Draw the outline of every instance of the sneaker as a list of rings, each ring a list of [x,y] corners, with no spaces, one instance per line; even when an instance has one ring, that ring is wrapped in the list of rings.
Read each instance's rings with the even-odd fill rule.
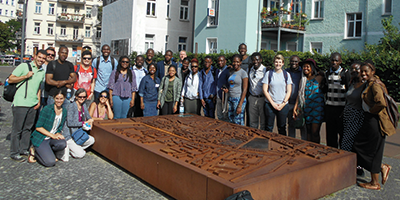
[[[15,155],[17,156],[10,156],[12,160],[19,162],[23,162],[26,160],[24,158],[19,155]]]
[[[27,151],[24,152],[19,154],[22,156],[27,157],[31,154]]]

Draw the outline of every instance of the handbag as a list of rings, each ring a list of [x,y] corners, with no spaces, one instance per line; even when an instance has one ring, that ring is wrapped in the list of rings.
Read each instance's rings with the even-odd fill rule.
[[[89,137],[88,133],[81,128],[78,129],[78,130],[74,132],[71,136],[75,142],[75,143],[79,145],[83,145],[89,138]]]
[[[247,190],[243,190],[245,191],[241,191],[230,196],[225,199],[226,200],[254,200],[251,195],[251,193]]]

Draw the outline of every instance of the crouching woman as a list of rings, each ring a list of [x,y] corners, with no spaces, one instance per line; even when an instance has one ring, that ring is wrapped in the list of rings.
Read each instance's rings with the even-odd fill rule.
[[[95,141],[94,137],[89,135],[89,139],[81,145],[76,144],[72,136],[78,129],[82,128],[84,124],[88,123],[92,127],[93,120],[90,115],[87,107],[85,103],[87,96],[86,89],[81,88],[76,91],[75,96],[75,102],[68,105],[68,112],[67,119],[63,128],[63,134],[67,143],[68,147],[66,150],[70,153],[72,157],[77,158],[83,158],[86,153],[85,149],[92,145]],[[68,160],[68,157],[65,159]]]
[[[46,167],[51,167],[55,165],[57,159],[61,159],[64,153],[64,150],[66,146],[66,141],[64,137],[61,133],[65,121],[67,117],[67,110],[62,108],[66,95],[66,90],[62,90],[60,89],[53,97],[56,103],[45,106],[40,113],[40,115],[36,125],[36,130],[32,133],[31,137],[31,141],[33,146],[30,151],[29,162],[35,162],[33,155],[38,162]]]

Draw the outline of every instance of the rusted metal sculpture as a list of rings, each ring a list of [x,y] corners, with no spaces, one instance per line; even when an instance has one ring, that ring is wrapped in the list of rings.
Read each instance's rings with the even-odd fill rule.
[[[220,200],[242,190],[249,190],[254,199],[315,199],[347,187],[356,183],[356,158],[355,154],[337,149],[268,132],[195,115],[170,115],[164,116],[135,118],[103,121],[96,121],[91,134],[97,139],[93,149],[117,164],[173,197],[179,199],[213,199]]]

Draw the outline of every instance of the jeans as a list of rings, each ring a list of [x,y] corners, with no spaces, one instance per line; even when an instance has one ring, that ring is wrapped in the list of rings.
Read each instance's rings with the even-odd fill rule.
[[[37,110],[34,109],[34,107],[18,107],[13,106],[12,108],[13,118],[12,131],[10,137],[10,156],[16,156],[28,151],[30,143],[30,138],[32,131],[31,131],[33,126],[34,126],[36,114]]]
[[[55,160],[56,158],[60,159],[62,157],[64,150],[66,146],[66,142],[64,139],[58,140],[53,139],[49,139],[47,140],[43,140],[39,147],[35,147],[35,156],[40,164],[44,165],[46,167],[50,167],[54,166],[56,162]]]
[[[326,136],[327,146],[338,148],[343,136],[343,119],[341,116],[343,112],[344,108],[344,106],[336,106],[326,105],[325,108],[326,131]]]
[[[207,106],[203,107],[203,110],[204,114],[206,117],[215,118],[215,105],[212,99],[204,99],[204,100],[206,104],[206,105]]]
[[[246,104],[246,97],[244,100],[241,106],[241,112],[238,114],[236,114],[236,111],[241,97],[229,97],[228,100],[229,108],[228,110],[228,114],[229,122],[232,123],[244,126],[244,116]]]
[[[274,109],[272,105],[270,103],[266,102],[265,104],[265,108],[266,122],[266,131],[272,132],[275,120],[275,115],[277,119],[278,133],[282,135],[286,136],[286,119],[289,111],[289,107],[287,104],[279,111]]]
[[[265,117],[264,108],[265,98],[264,96],[260,97],[256,97],[251,95],[248,98],[248,109],[249,121],[250,127],[259,129],[258,128],[260,127],[261,130],[265,130]]]
[[[132,99],[130,98],[124,98],[117,96],[112,96],[113,101],[113,105],[114,117],[115,119],[126,118],[127,118],[127,115],[130,108],[130,103]]]
[[[143,116],[157,116],[157,102],[144,102],[144,105],[145,107],[143,111]]]

